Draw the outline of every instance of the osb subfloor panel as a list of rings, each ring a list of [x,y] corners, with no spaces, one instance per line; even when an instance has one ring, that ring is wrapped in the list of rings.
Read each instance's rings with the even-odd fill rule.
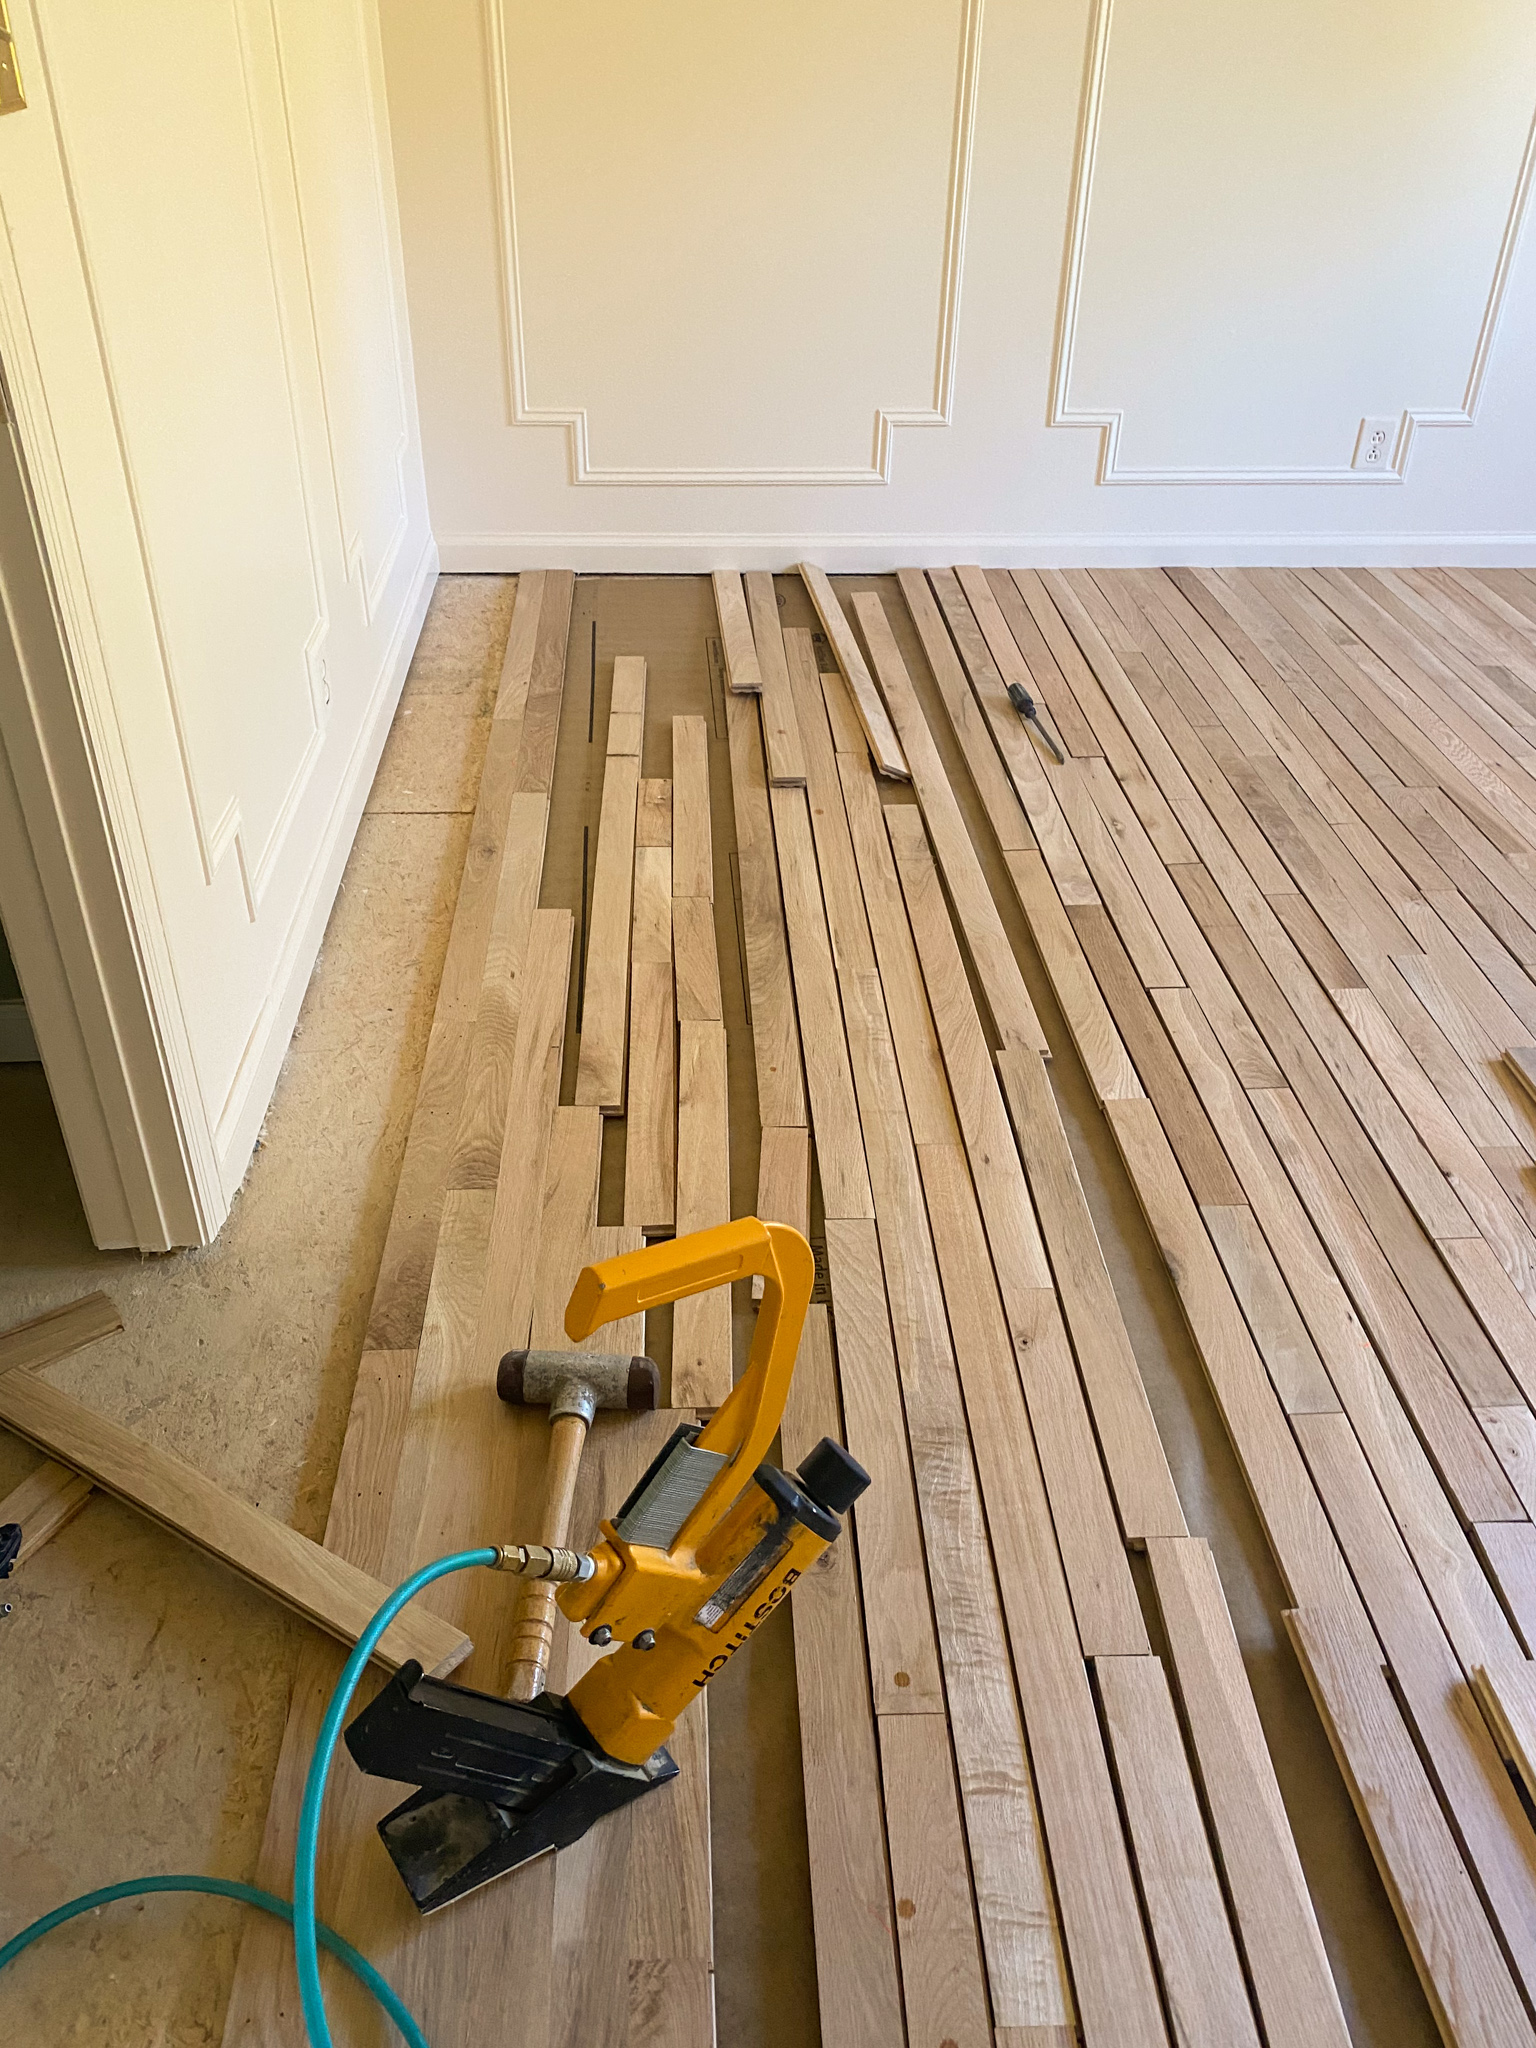
[[[440,583],[257,1157],[218,1245],[153,1261],[92,1250],[39,1069],[0,1069],[0,1327],[102,1286],[121,1308],[124,1332],[51,1370],[51,1380],[317,1537],[321,1532],[444,952],[512,596],[510,579],[451,578]],[[6,1795],[0,1811],[0,1934],[86,1887],[149,1870],[185,1870],[248,1878],[254,1869],[301,1623],[126,1510],[99,1498],[25,1570],[0,1629],[0,1725],[6,1729]],[[1191,1529],[1211,1540],[1356,2043],[1416,2048],[1435,2033],[1282,1626],[1280,1585],[1175,1301],[1019,919],[1008,927],[1054,1053],[1055,1086]],[[719,2039],[737,2048],[800,2048],[817,2040],[791,1631],[759,1635],[713,1687],[711,1733]],[[0,1980],[0,2029],[16,2040],[113,2044],[218,2042],[242,1909],[168,1898],[120,1908],[62,1930]],[[670,710],[714,713],[704,639],[716,630],[708,579],[599,580],[579,584],[572,634],[598,632],[601,655],[644,650]],[[587,797],[558,783],[544,901],[573,901]],[[36,1454],[0,1433],[0,1495],[27,1473]],[[752,1201],[753,1153],[733,1147],[733,1193]],[[725,976],[737,1108],[740,988]],[[994,876],[1005,921],[1013,898]]]

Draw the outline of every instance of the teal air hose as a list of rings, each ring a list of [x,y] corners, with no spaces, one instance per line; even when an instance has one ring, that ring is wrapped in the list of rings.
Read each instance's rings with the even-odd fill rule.
[[[410,2048],[428,2048],[424,2034],[395,1991],[362,1955],[315,1917],[315,1888],[319,1825],[326,1779],[348,1705],[377,1643],[401,1609],[427,1585],[461,1569],[498,1564],[501,1552],[487,1547],[451,1554],[420,1569],[391,1594],[368,1624],[340,1675],[323,1721],[305,1785],[295,1856],[293,1906],[265,1891],[235,1881],[183,1875],[145,1877],[101,1888],[76,1898],[29,1925],[0,1948],[0,1970],[55,1926],[120,1898],[155,1892],[195,1892],[240,1899],[292,1924],[303,2014],[311,2048],[334,2048],[320,1988],[317,1944],[336,1954],[383,2007]]]
[[[497,1566],[501,1552],[490,1546],[451,1554],[428,1564],[397,1587],[372,1618],[349,1657],[334,1690],[316,1742],[301,1807],[295,1856],[293,1926],[301,2001],[311,2048],[332,2048],[332,2038],[325,2013],[318,1971],[315,1889],[318,1836],[322,1801],[330,1764],[353,1693],[378,1642],[398,1612],[421,1590],[440,1578],[474,1566]]]
[[[255,1906],[293,1925],[293,1906],[270,1893],[243,1883],[194,1875],[164,1875],[129,1880],[86,1893],[38,1919],[0,1947],[0,1970],[46,1933],[73,1918],[123,1898],[158,1892],[192,1892],[236,1899]],[[319,1943],[338,1957],[383,2007],[410,2048],[429,2048],[421,2029],[392,1987],[359,1952],[322,1922],[315,1927]]]

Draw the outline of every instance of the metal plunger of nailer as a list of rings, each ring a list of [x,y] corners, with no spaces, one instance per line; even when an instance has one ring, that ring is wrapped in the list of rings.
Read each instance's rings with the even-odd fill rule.
[[[622,1645],[593,1664],[569,1694],[509,1701],[426,1678],[409,1663],[347,1729],[348,1748],[364,1770],[422,1788],[379,1823],[379,1833],[420,1912],[431,1912],[542,1853],[575,1842],[599,1818],[678,1775],[664,1746],[681,1712],[775,1608],[841,1529],[840,1517],[870,1482],[861,1466],[827,1438],[791,1476],[764,1461],[781,1419],[814,1277],[814,1259],[803,1237],[787,1226],[744,1219],[584,1268],[572,1293],[564,1324],[573,1343],[618,1319],[757,1274],[766,1282],[748,1370],[707,1425],[681,1424],[587,1555],[558,1546],[504,1547],[507,1568],[559,1584],[558,1606],[595,1646]],[[579,1354],[559,1354],[563,1370],[591,1364]]]

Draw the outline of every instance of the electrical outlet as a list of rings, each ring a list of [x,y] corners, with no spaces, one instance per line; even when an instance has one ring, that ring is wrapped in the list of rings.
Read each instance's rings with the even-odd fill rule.
[[[1352,461],[1352,468],[1357,471],[1387,473],[1392,471],[1401,428],[1401,419],[1367,418],[1362,421]]]

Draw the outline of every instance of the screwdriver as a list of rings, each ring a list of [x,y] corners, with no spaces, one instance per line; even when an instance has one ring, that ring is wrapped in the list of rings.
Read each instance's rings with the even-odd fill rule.
[[[1058,743],[1040,719],[1035,700],[1019,683],[1011,682],[1006,686],[1010,701],[1023,720],[1034,728],[1058,764],[1065,765],[1065,756]]]

